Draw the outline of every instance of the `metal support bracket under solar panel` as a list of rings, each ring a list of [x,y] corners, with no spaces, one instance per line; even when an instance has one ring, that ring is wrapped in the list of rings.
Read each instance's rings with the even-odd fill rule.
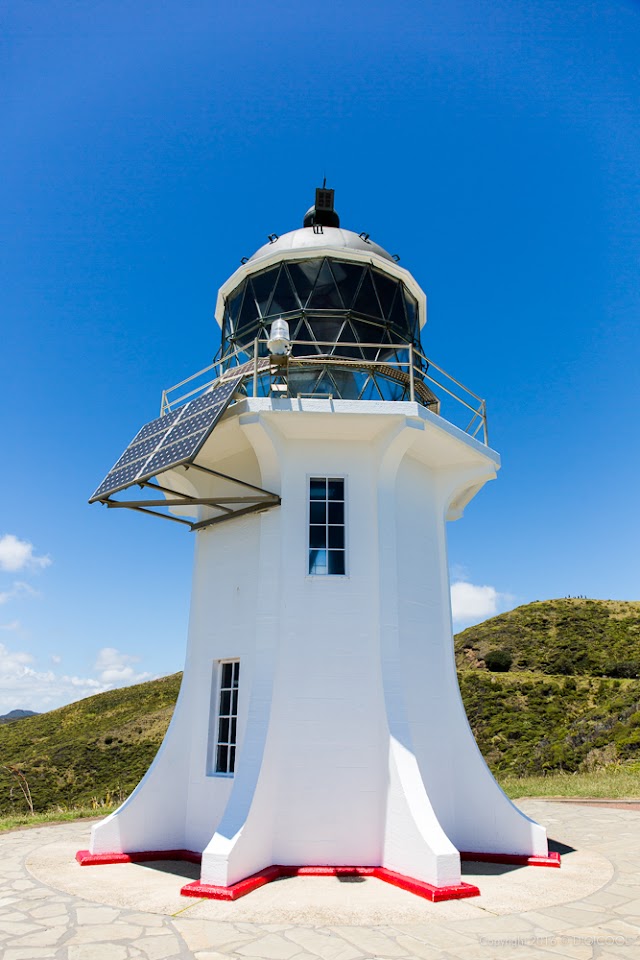
[[[129,445],[90,499],[90,503],[101,502],[110,508],[125,508],[147,513],[187,525],[192,530],[197,530],[241,516],[278,506],[281,501],[278,495],[239,478],[229,476],[195,463],[195,459],[231,401],[242,379],[241,374],[220,382],[211,389],[180,407],[144,425]],[[152,481],[152,478],[179,467],[196,469],[243,488],[243,495],[225,496],[195,497]],[[219,515],[193,521],[161,512],[161,508],[196,508],[205,506],[217,511]],[[161,499],[113,500],[113,495],[136,486],[157,489],[166,495]]]
[[[146,513],[186,525],[193,531],[201,529],[256,512],[261,512],[281,504],[281,498],[277,495],[236,478],[214,472],[195,464],[189,466],[197,467],[233,483],[256,490],[256,495],[230,496],[194,497],[151,482],[143,482],[138,485],[141,489],[148,488],[159,489],[169,495],[161,499],[115,500],[109,497],[101,501],[109,508],[124,508]],[[192,521],[161,512],[161,508],[183,507],[196,507],[201,505],[220,511],[221,515],[211,517],[198,521]]]

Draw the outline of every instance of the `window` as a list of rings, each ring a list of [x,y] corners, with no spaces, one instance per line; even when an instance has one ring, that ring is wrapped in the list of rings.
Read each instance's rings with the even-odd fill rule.
[[[236,738],[237,724],[239,672],[240,663],[236,660],[219,663],[219,670],[220,682],[217,719],[218,724],[215,757],[215,774],[233,774],[235,769]]]
[[[309,482],[309,548],[308,573],[315,575],[345,575],[345,478],[311,478]]]

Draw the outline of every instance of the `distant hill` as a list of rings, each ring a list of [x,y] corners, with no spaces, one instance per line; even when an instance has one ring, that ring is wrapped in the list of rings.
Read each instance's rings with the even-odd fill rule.
[[[161,679],[96,695],[50,712],[25,718],[20,723],[8,723],[0,726],[0,814],[23,806],[20,791],[15,789],[15,781],[1,765],[16,765],[26,774],[36,810],[45,810],[60,805],[74,805],[107,799],[111,802],[127,796],[145,773],[159,748],[172,715],[181,680],[181,673]]]
[[[36,712],[28,710],[14,709],[8,713],[0,716],[0,723],[6,723],[32,716],[38,715]]]
[[[570,598],[530,603],[460,632],[454,642],[459,681],[468,717],[483,754],[494,771],[522,775],[559,771],[587,770],[614,762],[640,762],[640,603]],[[507,653],[508,670],[495,672],[486,667],[497,653]]]
[[[455,638],[456,661],[459,669],[470,667],[484,669],[484,656],[491,650],[499,649],[507,651],[513,658],[512,671],[533,671],[551,675],[624,677],[633,678],[640,676],[640,602],[581,599],[561,599],[530,603],[462,631]]]
[[[555,600],[528,604],[463,631],[454,638],[460,686],[469,721],[482,751],[494,773],[519,775],[591,769],[616,762],[640,766],[640,681],[633,672],[640,657],[640,603],[585,600]],[[17,765],[28,779],[36,810],[125,798],[140,780],[153,759],[169,723],[180,686],[181,673],[135,686],[103,693],[59,709],[0,726],[0,814],[25,807],[12,775],[1,765]],[[503,650],[511,660],[510,670],[495,673],[488,669],[484,658],[495,650]]]

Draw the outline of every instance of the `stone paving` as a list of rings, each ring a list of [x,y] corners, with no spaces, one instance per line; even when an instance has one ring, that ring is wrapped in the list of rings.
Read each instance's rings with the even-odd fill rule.
[[[230,957],[242,960],[431,960],[436,957],[460,960],[548,958],[640,958],[640,811],[524,800],[519,805],[531,816],[548,826],[550,836],[565,846],[562,870],[465,864],[464,877],[480,886],[482,897],[433,905],[374,879],[348,884],[333,878],[294,878],[273,883],[232,904],[179,898],[179,887],[198,872],[191,864],[119,865],[81,868],[73,860],[73,851],[87,845],[89,825],[81,822],[14,832],[0,836],[0,960],[222,960]]]

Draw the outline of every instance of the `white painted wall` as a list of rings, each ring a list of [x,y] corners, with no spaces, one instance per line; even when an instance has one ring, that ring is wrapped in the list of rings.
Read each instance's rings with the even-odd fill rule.
[[[129,800],[93,831],[92,851],[189,848],[203,851],[202,881],[227,885],[271,864],[380,865],[440,885],[460,881],[459,849],[529,854],[546,852],[545,830],[525,818],[498,789],[474,742],[461,703],[454,665],[444,519],[496,473],[498,456],[415,403],[255,399],[231,407],[203,450],[201,462],[281,494],[283,506],[196,533],[196,551],[188,649],[183,688],[164,744],[149,773]],[[308,477],[345,475],[347,506],[347,574],[344,578],[307,576]],[[207,774],[212,674],[216,660],[240,657],[239,743],[234,778]],[[188,478],[203,496],[211,493],[216,482],[191,470]]]

